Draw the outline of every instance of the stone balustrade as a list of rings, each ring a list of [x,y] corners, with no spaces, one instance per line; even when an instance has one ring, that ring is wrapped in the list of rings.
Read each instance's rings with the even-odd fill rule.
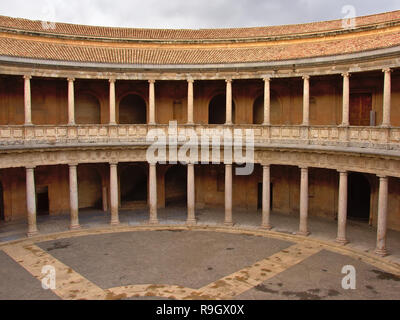
[[[205,128],[213,135],[220,133],[224,130],[234,130],[236,134],[241,132],[245,139],[247,129],[253,130],[255,146],[283,145],[298,145],[299,147],[308,145],[321,146],[367,148],[375,149],[400,150],[400,128],[368,127],[315,126],[279,125],[281,126],[243,125],[226,126],[222,125],[177,125],[178,135],[189,135],[188,129],[193,129],[199,136]],[[146,144],[147,133],[152,129],[161,129],[167,136],[169,125],[76,125],[72,126],[64,125],[53,126],[55,125],[15,126],[0,126],[0,146],[5,147],[19,146],[27,148],[31,147],[52,145],[57,146],[87,144],[116,144],[120,143],[139,144]]]

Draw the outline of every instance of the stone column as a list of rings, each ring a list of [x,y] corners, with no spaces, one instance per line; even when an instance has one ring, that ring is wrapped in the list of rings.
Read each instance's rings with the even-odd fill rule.
[[[232,215],[232,168],[232,164],[226,164],[225,167],[225,220],[224,224],[227,226],[233,226]]]
[[[150,125],[154,125],[156,123],[155,118],[156,118],[155,111],[155,80],[149,80],[149,123]]]
[[[348,171],[339,171],[340,178],[339,179],[339,188],[338,211],[338,231],[336,241],[337,242],[344,245],[348,243],[346,236],[347,209],[348,189]]]
[[[308,168],[306,167],[301,167],[301,174],[300,195],[300,223],[299,230],[297,234],[305,236],[309,235],[307,223],[308,215]]]
[[[69,179],[70,201],[70,212],[71,218],[70,225],[70,229],[80,229],[79,219],[78,214],[78,191],[77,170],[77,164],[70,164],[69,167]]]
[[[26,198],[27,204],[28,226],[28,237],[35,236],[38,232],[36,220],[36,194],[35,190],[34,167],[26,167]]]
[[[192,225],[196,224],[195,211],[195,181],[194,168],[194,164],[188,164],[187,185],[187,196],[188,214],[187,223],[188,225]]]
[[[156,168],[156,164],[154,163],[155,164],[150,163],[149,166],[149,201],[150,215],[150,219],[149,223],[152,224],[158,224],[159,222],[157,216],[157,181]]]
[[[228,125],[232,124],[232,79],[226,79],[226,124]]]
[[[110,162],[110,195],[111,217],[111,225],[118,225],[119,223],[119,215],[118,211],[119,207],[118,200],[118,181],[117,168],[117,164],[116,162],[112,162],[111,164]]]
[[[24,103],[25,121],[25,125],[32,125],[31,106],[31,87],[30,83],[31,77],[30,75],[25,75],[24,78]]]
[[[384,74],[384,78],[383,109],[383,117],[382,126],[385,127],[390,127],[391,123],[391,118],[390,120],[391,114],[391,69],[385,69],[383,70]]]
[[[349,111],[350,91],[349,80],[350,74],[348,73],[344,73],[342,74],[343,78],[343,94],[342,113],[342,126],[349,126]]]
[[[383,256],[387,255],[386,244],[387,219],[388,195],[388,177],[384,176],[379,176],[380,183],[379,186],[378,214],[377,233],[377,243],[376,254]]]
[[[271,204],[270,193],[270,165],[263,165],[263,178],[262,199],[262,228],[268,229],[269,230],[272,228],[270,224],[270,208]]]
[[[263,125],[270,125],[270,78],[264,78],[264,118]]]
[[[303,76],[302,79],[304,80],[303,91],[303,123],[301,123],[305,126],[309,126],[309,115],[310,95],[310,88],[309,81],[310,77],[307,75],[308,76]]]
[[[193,87],[194,81],[193,79],[189,79],[187,80],[188,84],[188,99],[187,103],[188,111],[188,121],[187,123],[191,125],[194,124],[193,113],[194,102]]]
[[[114,79],[109,79],[110,86],[109,87],[109,109],[110,119],[109,124],[112,125],[116,125],[116,109],[115,90],[115,84],[116,80]]]
[[[73,78],[69,78],[67,79],[68,83],[68,125],[75,125],[75,111],[74,92],[74,83],[75,79]]]

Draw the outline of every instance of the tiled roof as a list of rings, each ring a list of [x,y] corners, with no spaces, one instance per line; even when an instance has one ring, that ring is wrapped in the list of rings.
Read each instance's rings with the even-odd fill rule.
[[[10,17],[0,16],[0,27],[43,33],[47,33],[63,35],[72,35],[94,37],[102,37],[120,39],[176,40],[183,39],[191,40],[200,39],[232,39],[266,37],[288,35],[308,33],[321,32],[332,30],[342,30],[342,21],[338,20],[292,25],[262,27],[244,28],[216,29],[151,29],[129,28],[101,27],[69,24],[63,23],[55,23],[55,29],[43,29],[42,22]],[[391,12],[361,17],[356,18],[356,23],[357,27],[387,22],[391,21],[400,20],[400,10]]]
[[[273,40],[259,40],[251,42],[234,42],[227,44],[222,42],[216,45],[198,44],[157,44],[150,39],[179,39],[217,39],[263,37],[283,35],[294,33],[322,32],[328,30],[340,29],[342,21],[332,21],[288,26],[234,29],[196,30],[168,30],[95,27],[57,23],[55,30],[43,30],[40,22],[0,16],[0,27],[6,27],[14,30],[4,31],[0,35],[0,56],[7,56],[62,61],[131,64],[201,64],[262,62],[315,57],[357,52],[400,45],[400,25],[362,32],[355,30],[350,34],[336,35],[324,37],[316,36],[305,39],[296,39],[283,41]],[[358,26],[393,21],[400,18],[400,11],[357,18]],[[59,38],[56,34],[115,38],[115,41],[83,40]],[[151,40],[145,43],[127,42],[120,43],[119,39],[144,39]],[[17,30],[32,31],[36,34],[18,34]],[[36,32],[51,32],[53,36],[42,36]]]

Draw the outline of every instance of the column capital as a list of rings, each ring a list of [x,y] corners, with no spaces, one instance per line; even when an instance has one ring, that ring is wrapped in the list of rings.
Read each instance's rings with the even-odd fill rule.
[[[224,162],[224,165],[228,167],[232,167],[233,163],[232,165],[232,162]]]
[[[148,82],[149,84],[153,84],[157,81],[154,79],[149,79]]]
[[[25,80],[29,80],[33,78],[32,77],[30,74],[25,74],[27,75],[23,75],[23,77]]]
[[[109,83],[115,83],[116,81],[116,79],[114,78],[110,78],[109,81]]]
[[[306,166],[299,166],[299,167],[302,171],[307,170],[308,170],[308,167]]]
[[[34,165],[30,166],[26,166],[25,168],[28,170],[32,170],[36,168],[36,166],[32,166]]]
[[[387,180],[388,178],[388,176],[382,175],[377,175],[377,177],[381,180]]]
[[[194,83],[194,79],[192,78],[187,78],[187,82],[190,83],[194,84],[192,83]]]
[[[233,79],[231,78],[226,78],[225,81],[227,83],[232,83]]]
[[[271,164],[262,164],[263,169],[264,168],[268,168],[267,169],[271,167]]]
[[[381,72],[386,73],[391,73],[393,70],[390,68],[385,68],[381,70],[383,71]]]
[[[271,81],[271,77],[267,76],[265,76],[262,78],[264,82],[270,82]]]
[[[75,78],[73,77],[68,77],[67,80],[69,82],[74,82],[75,80]]]
[[[68,164],[70,168],[73,167],[77,167],[79,163],[70,163]]]
[[[347,170],[339,169],[336,171],[341,175],[348,175],[348,171]]]
[[[303,75],[302,78],[304,80],[309,80],[310,78],[310,76],[308,75]]]
[[[341,73],[341,76],[344,77],[349,77],[352,75],[348,72],[343,72],[345,73]]]
[[[118,161],[111,161],[109,162],[110,166],[117,166],[118,165]]]

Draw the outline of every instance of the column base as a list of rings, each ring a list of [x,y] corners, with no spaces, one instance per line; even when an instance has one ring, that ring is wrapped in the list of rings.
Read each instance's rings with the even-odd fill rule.
[[[388,255],[388,253],[386,249],[376,249],[375,252],[375,254],[380,255],[378,256],[384,257]]]
[[[311,233],[309,231],[303,232],[305,231],[299,231],[295,233],[296,235],[305,236],[306,237],[310,235]]]
[[[224,226],[231,227],[233,227],[233,222],[231,221],[225,221],[224,224]]]
[[[193,226],[197,224],[197,220],[195,219],[189,219],[186,221],[186,225],[189,226]]]
[[[159,224],[159,220],[157,218],[155,219],[150,219],[149,222],[150,225],[158,225]]]
[[[111,226],[116,226],[120,224],[120,221],[118,220],[113,220],[110,222]]]
[[[75,224],[77,225],[70,225],[69,229],[72,230],[80,230],[81,228],[80,224]]]
[[[347,239],[343,238],[337,238],[336,237],[335,242],[339,244],[344,245],[348,244],[349,242]]]
[[[267,224],[262,224],[261,227],[261,229],[270,230],[273,228],[271,225]]]
[[[30,238],[38,235],[40,233],[37,231],[30,231],[27,233],[27,237]]]

